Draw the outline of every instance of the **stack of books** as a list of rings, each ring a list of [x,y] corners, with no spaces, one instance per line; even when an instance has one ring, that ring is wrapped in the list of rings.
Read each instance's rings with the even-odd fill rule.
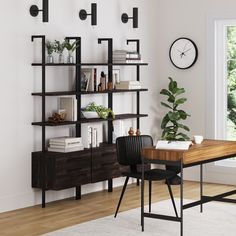
[[[113,52],[113,63],[140,63],[142,62],[141,57],[141,55],[135,51],[136,52],[131,52],[123,50],[116,50],[114,51]]]
[[[114,51],[113,52],[113,63],[126,63],[126,56],[127,52],[124,50],[116,50]]]
[[[84,147],[82,142],[82,138],[80,137],[62,137],[58,138],[53,138],[49,140],[49,144],[48,151],[53,152],[59,152],[63,153],[79,151],[84,150]]]
[[[134,51],[135,52],[127,52],[126,57],[126,63],[142,63],[141,56],[138,52]]]
[[[141,89],[141,83],[138,81],[120,81],[120,83],[118,83],[115,85],[115,89],[120,90],[127,89],[131,89],[129,90],[134,89]]]

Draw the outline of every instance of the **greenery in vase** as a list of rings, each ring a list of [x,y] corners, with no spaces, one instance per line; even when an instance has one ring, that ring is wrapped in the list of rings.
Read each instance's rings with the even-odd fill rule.
[[[55,44],[53,42],[47,41],[46,43],[46,47],[48,55],[51,55],[55,50]]]
[[[187,131],[191,131],[190,130],[186,125],[182,124],[182,121],[187,119],[187,117],[191,115],[187,114],[184,110],[179,109],[179,106],[183,104],[187,101],[187,99],[182,97],[178,98],[181,94],[185,93],[185,89],[183,88],[179,88],[176,81],[169,77],[170,82],[168,88],[169,89],[162,89],[160,93],[161,94],[167,96],[167,102],[161,102],[162,105],[170,110],[164,117],[162,120],[161,125],[162,131],[163,129],[162,135],[162,139],[170,141],[182,141],[189,140],[189,138],[182,130]]]
[[[75,41],[72,43],[71,44],[69,40],[65,40],[65,47],[69,52],[73,52],[80,46],[76,43],[78,43],[78,41]]]
[[[65,40],[62,42],[61,42],[57,40],[55,40],[55,52],[60,53],[58,54],[62,54],[66,46],[66,41]]]
[[[106,119],[109,117],[107,116],[112,116],[113,120],[115,118],[115,114],[114,113],[110,108],[106,108],[106,107],[100,105],[100,106],[97,105],[93,102],[86,106],[87,107],[83,110],[86,111],[93,112],[97,112],[97,114],[98,114],[100,118]]]

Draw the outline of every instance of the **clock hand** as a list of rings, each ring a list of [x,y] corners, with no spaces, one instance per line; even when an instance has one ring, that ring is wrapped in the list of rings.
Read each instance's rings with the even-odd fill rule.
[[[182,53],[185,53],[191,50],[191,48],[187,50]]]

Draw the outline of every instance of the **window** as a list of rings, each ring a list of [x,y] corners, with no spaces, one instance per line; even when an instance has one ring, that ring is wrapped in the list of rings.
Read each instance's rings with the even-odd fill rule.
[[[232,20],[225,20],[221,21],[216,21],[215,48],[215,60],[216,92],[216,115],[216,138],[221,139],[236,140],[236,21]],[[229,160],[220,161],[216,163],[216,165],[236,167],[236,157]]]

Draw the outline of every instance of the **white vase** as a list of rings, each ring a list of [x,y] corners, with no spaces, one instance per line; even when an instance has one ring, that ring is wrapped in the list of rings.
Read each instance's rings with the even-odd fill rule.
[[[47,63],[54,63],[54,59],[52,54],[48,54],[47,59]]]
[[[68,56],[67,63],[71,63],[70,64],[74,63],[74,59],[73,52],[72,51],[68,51]]]

